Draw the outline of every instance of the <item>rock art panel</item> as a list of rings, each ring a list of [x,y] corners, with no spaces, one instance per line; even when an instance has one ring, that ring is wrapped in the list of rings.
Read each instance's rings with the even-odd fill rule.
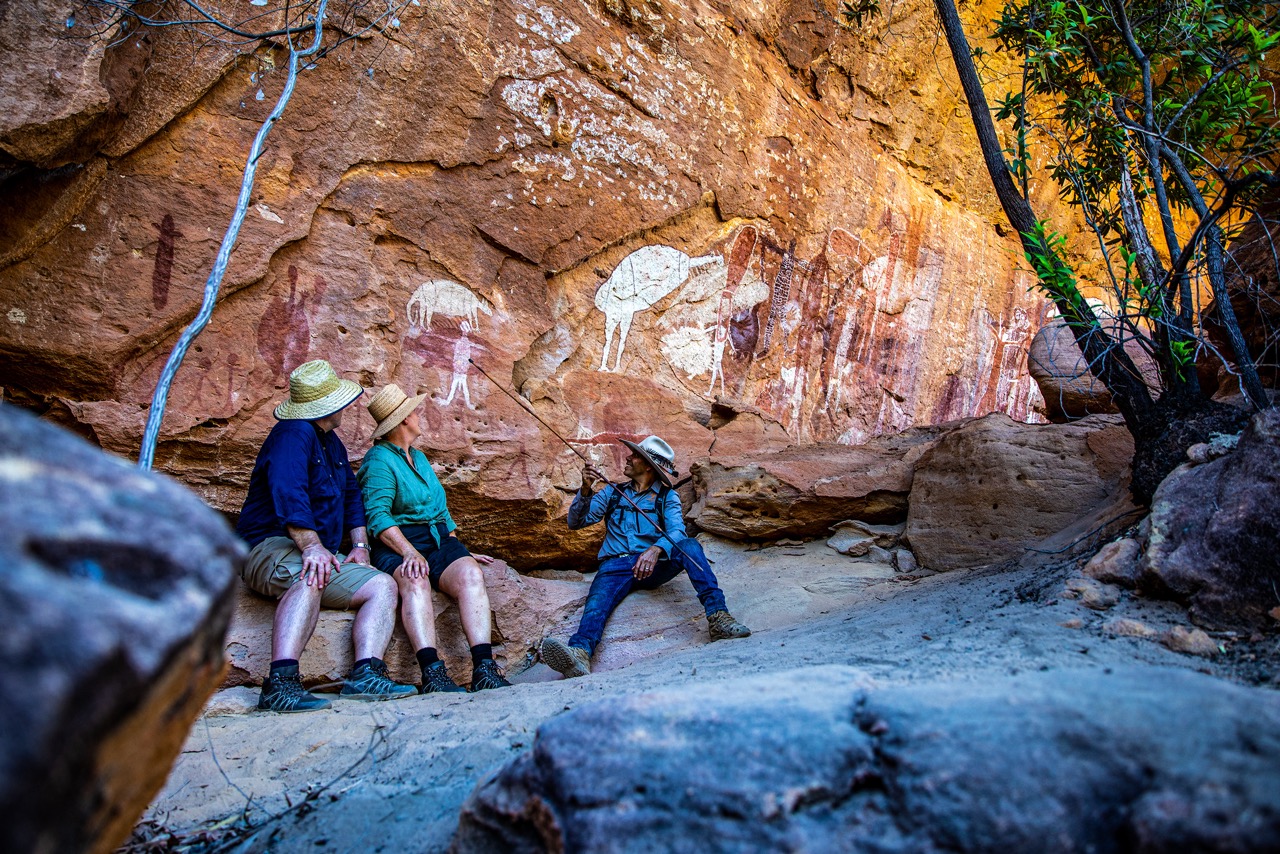
[[[615,269],[595,293],[595,305],[605,316],[605,338],[600,371],[606,371],[614,334],[618,332],[618,343],[613,371],[619,371],[627,337],[635,313],[647,310],[686,281],[692,268],[719,261],[718,256],[711,255],[692,258],[671,246],[656,245],[642,247],[629,254]]]
[[[425,449],[440,466],[452,498],[500,541],[476,543],[492,552],[515,535],[485,521],[496,506],[522,520],[523,549],[541,564],[585,550],[560,525],[577,460],[465,360],[523,398],[561,434],[663,434],[687,460],[708,452],[728,419],[754,419],[772,448],[821,442],[856,444],[882,433],[1000,410],[1024,421],[1021,308],[1034,335],[1042,315],[1016,265],[1016,241],[995,228],[1002,221],[966,122],[950,120],[960,103],[946,63],[915,73],[917,43],[932,36],[931,15],[904,8],[902,38],[875,40],[824,25],[821,38],[789,32],[793,12],[766,4],[742,14],[692,0],[655,0],[641,12],[607,4],[502,0],[485,9],[408,5],[396,38],[358,39],[307,68],[259,163],[258,184],[213,319],[174,382],[157,462],[223,511],[239,507],[254,454],[293,365],[321,355],[367,387],[390,381],[432,394]],[[0,359],[5,395],[57,413],[116,453],[135,454],[156,375],[194,303],[238,195],[239,162],[284,80],[273,48],[250,55],[214,46],[198,52],[172,31],[94,47],[55,5],[43,1],[0,12],[15,24],[1,41],[12,79],[0,141],[15,163],[0,182],[14,206],[0,213]],[[357,456],[371,429],[361,412],[342,427]],[[34,80],[56,80],[45,104],[25,104]],[[1051,191],[1039,209],[1056,217]]]

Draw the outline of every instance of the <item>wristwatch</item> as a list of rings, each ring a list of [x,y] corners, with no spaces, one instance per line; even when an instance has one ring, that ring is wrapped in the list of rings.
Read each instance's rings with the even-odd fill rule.
[[[367,550],[369,546],[367,543],[359,542],[352,542],[352,549],[360,549],[362,548]]]

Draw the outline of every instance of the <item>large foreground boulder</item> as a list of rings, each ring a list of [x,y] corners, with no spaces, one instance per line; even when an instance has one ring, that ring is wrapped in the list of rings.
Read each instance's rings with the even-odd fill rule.
[[[1191,619],[1207,627],[1258,629],[1270,623],[1267,612],[1276,606],[1276,590],[1280,585],[1280,452],[1280,410],[1273,409],[1257,414],[1240,437],[1236,450],[1200,465],[1189,464],[1176,469],[1157,489],[1152,504],[1151,529],[1144,562],[1141,586],[1157,594],[1168,595],[1188,604]],[[1199,459],[1209,457],[1193,447],[1193,455]]]
[[[1095,416],[1070,424],[1022,425],[998,413],[973,421],[941,438],[916,463],[905,536],[920,563],[931,570],[942,571],[977,567],[1023,556],[1027,549],[1104,506],[1123,500],[1134,442],[1118,416]]]
[[[198,711],[222,677],[222,641],[231,611],[231,584],[244,549],[221,518],[172,480],[144,473],[15,408],[0,404],[0,595],[8,614],[0,645],[0,851],[109,851],[121,842],[164,780]]]
[[[541,726],[534,745],[477,788],[464,807],[453,847],[458,852],[563,851],[704,851],[1064,852],[1264,851],[1280,849],[1280,697],[1186,671],[1136,667],[1110,672],[1064,670],[987,682],[934,683],[876,689],[850,668],[823,667],[729,683],[604,701],[565,713]]]

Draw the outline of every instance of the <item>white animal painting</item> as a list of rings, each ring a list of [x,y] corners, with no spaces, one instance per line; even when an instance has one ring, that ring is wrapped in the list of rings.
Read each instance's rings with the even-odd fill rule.
[[[615,331],[619,332],[619,341],[613,371],[619,371],[627,337],[634,313],[651,307],[686,281],[691,268],[716,262],[724,263],[719,255],[709,255],[692,258],[680,250],[664,245],[643,246],[624,258],[595,294],[595,306],[604,313],[606,331],[600,371],[608,371],[608,358]]]
[[[492,316],[493,306],[485,299],[461,284],[448,280],[431,280],[418,287],[409,298],[406,310],[409,324],[424,328],[429,325],[433,316],[437,313],[449,317],[466,318],[473,328],[478,328],[478,313]]]

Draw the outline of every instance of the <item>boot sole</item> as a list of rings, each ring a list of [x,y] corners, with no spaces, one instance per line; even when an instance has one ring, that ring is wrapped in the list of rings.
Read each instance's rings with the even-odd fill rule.
[[[319,711],[332,708],[332,702],[327,702],[323,705],[315,706],[307,708],[279,709],[274,709],[267,707],[258,706],[256,711],[280,714],[292,714]]]
[[[737,639],[741,639],[751,636],[749,631],[744,634],[731,634],[710,636],[710,641],[713,642],[722,640]]]
[[[541,653],[543,660],[547,665],[567,678],[574,678],[589,675],[590,669],[584,669],[579,661],[573,654],[570,647],[556,641],[544,641],[541,647]]]
[[[339,694],[344,699],[349,699],[368,702],[375,702],[402,699],[414,696],[418,696],[416,690],[412,693],[382,694]]]

